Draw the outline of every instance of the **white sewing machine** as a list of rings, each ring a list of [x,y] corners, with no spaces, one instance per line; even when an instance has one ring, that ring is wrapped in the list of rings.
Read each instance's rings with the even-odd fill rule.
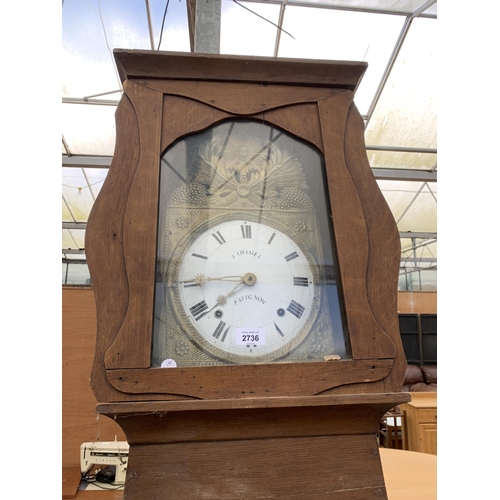
[[[80,450],[81,474],[85,475],[96,465],[114,465],[116,469],[114,484],[124,484],[125,480],[128,460],[129,448],[129,444],[125,441],[120,442],[115,440],[114,442],[87,442],[82,444]]]

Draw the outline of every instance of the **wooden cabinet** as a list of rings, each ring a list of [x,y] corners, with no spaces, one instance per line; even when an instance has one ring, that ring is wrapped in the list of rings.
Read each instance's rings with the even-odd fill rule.
[[[404,424],[404,431],[405,447],[409,450],[437,455],[437,393],[429,393],[411,393],[412,397],[412,401],[408,403],[400,405],[401,410],[405,413]]]

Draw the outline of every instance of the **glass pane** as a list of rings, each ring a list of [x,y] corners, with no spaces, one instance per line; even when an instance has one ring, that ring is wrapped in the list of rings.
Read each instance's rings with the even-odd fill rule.
[[[410,265],[405,268],[400,270],[399,285],[399,291],[437,291],[437,269],[435,268],[425,270],[412,268]]]
[[[220,53],[227,54],[258,56],[265,56],[270,57],[274,55],[277,27],[280,9],[279,5],[262,4],[251,2],[239,2],[240,6],[231,0],[223,0],[221,6],[221,14]]]
[[[360,113],[366,114],[386,67],[404,23],[404,17],[323,9],[287,6],[284,18],[283,28],[295,38],[282,33],[279,51],[279,57],[309,58],[335,60],[368,61],[368,68],[356,92],[355,101]]]
[[[437,241],[432,239],[414,238],[413,241],[409,238],[401,238],[401,248],[402,256],[408,263],[416,260],[418,264],[423,265],[424,262],[428,262],[431,265],[436,263],[437,259],[437,252],[438,248]]]
[[[68,265],[67,276],[65,284],[82,285],[91,285],[90,273],[87,265],[84,261],[84,263],[69,262]]]
[[[76,222],[70,211],[68,206],[63,199],[62,202],[62,221],[65,222]]]
[[[386,200],[397,223],[399,231],[428,232],[437,232],[437,183],[433,182],[428,182],[424,183],[407,181],[395,181],[377,180],[378,184]]]
[[[91,192],[94,199],[96,199],[105,180],[108,172],[108,168],[84,168],[83,171],[87,180],[90,192]]]
[[[437,119],[436,76],[438,72],[436,56],[437,36],[437,22],[433,19],[414,19],[394,66],[366,130],[366,143],[372,145],[394,146],[437,149]]]
[[[315,149],[279,130],[261,122],[233,120],[222,123],[204,132],[188,136],[167,150],[161,160],[159,229],[153,353],[152,366],[160,366],[163,360],[173,360],[177,366],[190,366],[278,361],[314,361],[335,353],[342,358],[348,357],[338,283],[328,199],[325,187],[323,158]]]
[[[154,49],[158,49],[161,34],[161,50],[180,51],[190,51],[186,2],[168,2],[168,10],[163,23],[166,4],[164,0],[134,1],[108,0],[104,2],[62,2],[62,60],[63,96],[82,97],[113,91],[122,87],[116,70],[112,53],[112,48],[141,49],[152,50],[148,24],[146,5],[149,5],[154,43]]]
[[[70,249],[74,250],[83,249],[84,247],[85,234],[85,230],[81,229],[73,229],[69,230],[64,228],[62,231],[62,249]]]
[[[103,155],[112,156],[114,152],[116,128],[115,127],[115,116],[116,106],[73,104],[62,104],[62,133],[72,155]]]
[[[335,6],[353,9],[359,9],[357,8],[408,13],[413,13],[424,4],[425,0],[400,0],[396,1],[392,0],[301,0],[302,3],[312,6],[317,6],[321,7],[330,6]],[[436,14],[436,4],[434,4],[425,12]]]
[[[86,222],[94,202],[94,198],[88,184],[82,168],[62,167],[62,181],[63,209],[63,218],[68,215],[66,211],[69,211],[71,215],[70,221],[81,222]]]
[[[68,266],[67,262],[63,262],[62,265],[62,283],[63,285],[67,283],[67,278]]]
[[[367,149],[367,153],[371,168],[409,169],[426,170],[430,171],[436,166],[437,158],[437,154],[401,152],[381,151]]]

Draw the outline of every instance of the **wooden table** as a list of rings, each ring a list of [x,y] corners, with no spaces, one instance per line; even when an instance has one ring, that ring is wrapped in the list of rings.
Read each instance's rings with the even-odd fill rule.
[[[429,454],[393,449],[380,448],[380,454],[388,496],[388,500],[437,500],[437,456]],[[80,475],[78,467],[65,467],[63,471],[63,498],[75,498],[79,500],[118,500],[123,498],[123,490],[107,491],[77,491]]]
[[[436,500],[437,496],[437,456],[425,453],[421,453],[395,449],[384,448],[380,448],[380,453],[383,471],[389,500]]]

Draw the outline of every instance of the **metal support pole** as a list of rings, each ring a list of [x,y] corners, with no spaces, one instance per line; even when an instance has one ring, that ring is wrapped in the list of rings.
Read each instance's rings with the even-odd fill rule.
[[[196,0],[195,21],[194,44],[194,52],[201,53],[220,53],[220,32],[221,10],[221,0]]]

